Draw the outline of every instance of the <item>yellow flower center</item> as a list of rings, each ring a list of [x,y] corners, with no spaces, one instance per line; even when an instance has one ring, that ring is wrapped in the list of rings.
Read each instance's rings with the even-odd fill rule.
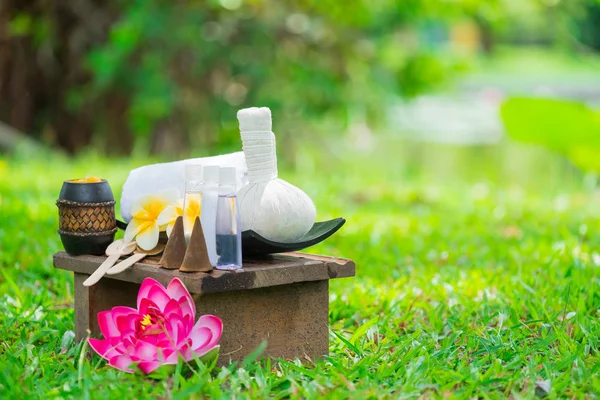
[[[142,326],[142,330],[145,330],[152,322],[151,323],[151,318],[149,314],[146,314],[140,322]]]
[[[193,220],[197,217],[201,217],[202,205],[202,194],[187,194],[185,204],[185,216]],[[183,209],[182,212],[183,215]]]

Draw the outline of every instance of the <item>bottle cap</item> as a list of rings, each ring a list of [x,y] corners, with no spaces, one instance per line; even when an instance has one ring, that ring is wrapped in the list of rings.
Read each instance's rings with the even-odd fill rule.
[[[203,174],[204,182],[207,183],[218,183],[219,181],[219,172],[220,170],[219,166],[211,165],[207,166],[204,166],[203,170]]]
[[[203,170],[202,165],[198,164],[187,164],[189,165],[185,165],[185,177],[186,181],[201,181],[203,176],[202,171],[203,173]]]
[[[237,182],[236,177],[236,168],[234,167],[221,167],[220,170],[219,175],[219,179],[220,185],[224,185],[231,186],[235,187]]]

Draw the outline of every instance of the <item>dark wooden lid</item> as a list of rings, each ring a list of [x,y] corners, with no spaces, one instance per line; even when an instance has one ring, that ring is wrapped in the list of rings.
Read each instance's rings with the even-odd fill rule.
[[[226,271],[214,270],[210,273],[196,272],[182,272],[178,270],[167,270],[158,266],[159,257],[148,258],[119,274],[105,277],[101,279],[113,279],[137,283],[141,283],[145,277],[152,277],[166,286],[175,277],[181,279],[191,293],[202,294],[235,291],[282,285],[300,282],[324,280],[355,276],[355,263],[351,260],[347,259],[301,253],[286,253],[267,256],[262,258],[243,260],[243,270],[235,271]],[[53,261],[55,268],[67,270],[85,274],[92,274],[107,257],[93,255],[72,256],[64,252],[55,253]]]

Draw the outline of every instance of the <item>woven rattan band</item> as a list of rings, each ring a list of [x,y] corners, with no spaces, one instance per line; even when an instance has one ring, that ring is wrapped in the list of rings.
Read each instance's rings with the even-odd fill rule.
[[[59,209],[59,234],[82,237],[112,235],[117,231],[115,213],[114,209],[115,201],[102,202],[98,203],[81,203],[65,200],[58,200],[56,203]]]
[[[115,228],[113,229],[108,231],[90,232],[74,232],[70,231],[58,230],[58,233],[61,235],[84,237],[105,236],[106,236],[114,234],[119,229]]]
[[[57,200],[56,205],[60,207],[62,205],[69,207],[102,207],[113,206],[117,203],[114,200],[105,202],[91,202],[87,203],[83,202],[77,202],[66,200]]]

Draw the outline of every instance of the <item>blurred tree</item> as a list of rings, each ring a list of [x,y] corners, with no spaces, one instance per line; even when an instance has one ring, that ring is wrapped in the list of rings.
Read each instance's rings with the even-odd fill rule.
[[[107,30],[114,15],[98,8],[94,2],[75,1],[67,6],[65,2],[53,2],[33,0],[3,0],[0,4],[0,118],[20,130],[49,138],[61,147],[74,151],[89,143],[93,130],[90,109],[81,109],[76,112],[68,110],[65,106],[69,90],[90,80],[92,76],[82,68],[81,61],[92,46],[103,42]]]
[[[597,51],[600,51],[600,1],[596,0],[597,1],[590,1],[586,6],[585,12],[580,25],[580,38],[583,44],[589,46]]]
[[[357,115],[372,127],[383,120],[388,100],[396,95],[414,96],[444,81],[458,62],[440,42],[433,25],[463,18],[471,18],[482,28],[485,50],[493,50],[493,30],[503,22],[505,0],[390,0],[341,2],[337,0],[302,0],[295,2],[272,0],[115,0],[111,2],[95,0],[50,1],[46,0],[4,0],[0,5],[0,119],[45,141],[74,152],[91,143],[103,146],[109,152],[130,153],[135,140],[145,143],[150,151],[176,154],[191,148],[220,146],[224,151],[239,148],[235,110],[256,104],[273,108],[277,136],[287,144],[313,129],[313,124],[326,116],[349,125]]]
[[[494,40],[510,44],[557,46],[572,50],[580,50],[587,45],[597,49],[594,44],[600,39],[600,25],[599,20],[600,0],[500,0],[499,6],[491,10],[485,8],[484,21],[490,25]]]

